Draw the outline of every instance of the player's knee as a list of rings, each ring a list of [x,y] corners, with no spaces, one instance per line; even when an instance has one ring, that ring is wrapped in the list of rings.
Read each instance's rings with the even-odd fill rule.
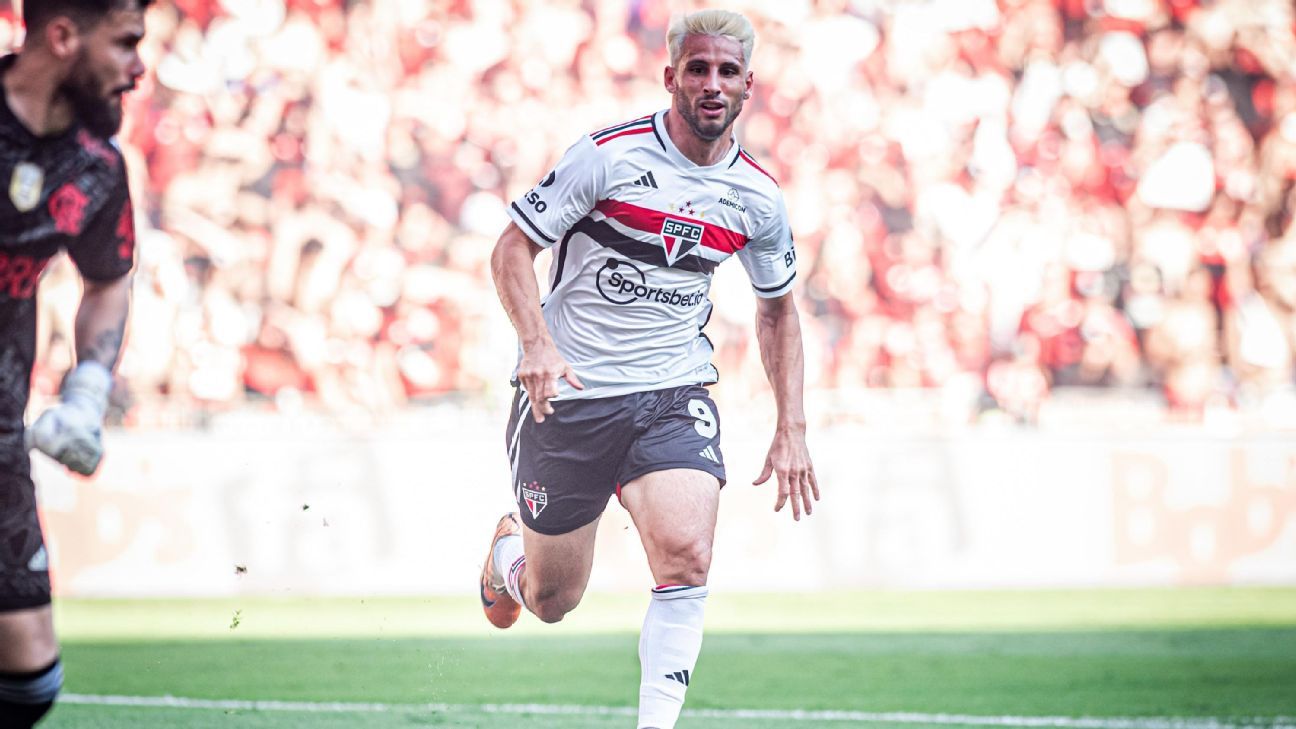
[[[528,597],[527,604],[539,619],[547,623],[556,623],[560,621],[579,604],[582,595],[580,590],[560,589],[540,590],[533,595]]]
[[[697,585],[706,585],[712,554],[712,545],[710,539],[697,539],[695,540],[684,540],[666,545],[664,563],[658,572],[672,584]]]
[[[62,687],[63,677],[61,662],[56,658],[52,664],[40,670],[29,672],[0,672],[0,726],[23,729],[34,726],[49,710]]]

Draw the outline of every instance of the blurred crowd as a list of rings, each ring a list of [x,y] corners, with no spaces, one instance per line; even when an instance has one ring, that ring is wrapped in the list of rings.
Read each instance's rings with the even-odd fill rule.
[[[1220,413],[1257,413],[1273,425],[1292,426],[1296,321],[1296,20],[1287,0],[752,0],[730,3],[756,24],[755,93],[737,124],[742,145],[781,182],[798,245],[810,391],[937,390],[956,403],[955,418],[1033,422],[1061,388],[1095,388],[1156,395],[1169,419],[1196,421]],[[668,19],[697,4],[652,0],[176,0],[151,8],[143,51],[151,71],[130,99],[123,133],[139,218],[138,274],[120,407],[127,422],[146,422],[159,404],[207,413],[257,402],[280,409],[312,404],[343,414],[380,415],[408,402],[488,393],[506,388],[516,344],[489,282],[488,257],[510,201],[531,187],[579,135],[668,105],[661,81]],[[757,391],[765,380],[751,336],[752,295],[740,276],[717,281],[709,330],[725,387]],[[38,387],[52,393],[67,366],[75,279],[65,263],[49,273]],[[13,44],[20,34],[10,14],[0,21],[0,43]]]

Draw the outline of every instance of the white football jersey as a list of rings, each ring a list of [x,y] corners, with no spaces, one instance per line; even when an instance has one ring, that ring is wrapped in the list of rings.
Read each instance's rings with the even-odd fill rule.
[[[586,386],[579,391],[560,379],[559,399],[592,398],[716,381],[719,375],[711,362],[713,347],[703,332],[712,308],[708,293],[715,266],[737,253],[758,297],[776,297],[790,292],[796,272],[796,257],[783,198],[776,182],[735,142],[720,163],[705,167],[694,164],[675,147],[665,129],[666,110],[582,137],[539,184],[511,205],[509,213],[516,225],[541,247],[555,247],[549,277],[550,291],[542,300],[543,317],[556,346]]]

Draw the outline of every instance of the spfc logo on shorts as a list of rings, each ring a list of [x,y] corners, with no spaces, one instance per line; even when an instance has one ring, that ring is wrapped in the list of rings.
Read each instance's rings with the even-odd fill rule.
[[[547,494],[542,490],[536,490],[537,482],[532,482],[531,484],[522,486],[521,491],[522,499],[534,519],[538,517],[547,504]]]
[[[695,247],[701,242],[704,230],[702,225],[666,217],[663,222],[660,234],[666,255],[667,265],[672,265],[679,257]]]

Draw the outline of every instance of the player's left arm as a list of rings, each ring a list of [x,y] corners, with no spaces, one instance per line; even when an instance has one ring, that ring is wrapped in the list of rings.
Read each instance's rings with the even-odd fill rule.
[[[799,520],[803,509],[806,514],[813,513],[813,501],[819,500],[819,489],[806,442],[806,417],[803,403],[804,375],[804,357],[799,317],[792,291],[796,276],[796,253],[785,206],[780,194],[765,218],[765,223],[738,255],[752,283],[757,300],[756,333],[763,365],[773,390],[777,408],[777,423],[774,437],[760,475],[753,483],[759,485],[775,474],[779,483],[775,511],[780,511],[787,502],[791,502],[793,518]]]
[[[757,299],[756,332],[762,362],[773,391],[777,409],[776,430],[761,473],[753,483],[759,486],[775,474],[778,481],[778,494],[774,511],[779,511],[790,500],[794,520],[799,520],[803,509],[808,516],[813,510],[813,502],[819,500],[820,493],[806,440],[806,419],[804,407],[804,358],[799,315],[792,293],[788,292],[776,297]]]

